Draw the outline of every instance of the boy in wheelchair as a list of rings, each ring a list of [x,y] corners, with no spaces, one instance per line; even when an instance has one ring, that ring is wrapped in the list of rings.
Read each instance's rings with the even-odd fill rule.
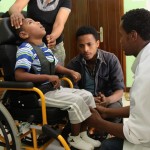
[[[68,138],[68,143],[72,146],[78,149],[87,150],[92,150],[96,147],[100,147],[100,142],[89,137],[88,136],[86,131],[88,126],[88,119],[93,116],[90,111],[89,107],[96,108],[95,102],[91,93],[87,91],[83,90],[76,89],[66,88],[61,87],[59,77],[54,73],[58,73],[65,74],[71,76],[76,83],[81,78],[80,74],[72,70],[66,68],[57,64],[57,60],[50,49],[49,50],[43,42],[42,39],[46,33],[44,27],[40,23],[33,20],[29,18],[23,20],[21,27],[15,31],[19,37],[23,41],[19,48],[17,52],[15,70],[15,77],[16,81],[26,81],[35,83],[36,86],[43,90],[45,97],[46,101],[46,105],[50,107],[55,107],[59,108],[63,110],[67,110],[69,115],[69,119],[71,123],[71,133]],[[41,61],[38,56],[41,55],[44,54],[45,59]],[[31,70],[31,68],[34,68],[34,74]]]

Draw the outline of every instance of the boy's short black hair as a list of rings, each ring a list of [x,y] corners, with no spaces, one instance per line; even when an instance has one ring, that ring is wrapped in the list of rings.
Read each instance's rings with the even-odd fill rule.
[[[142,9],[134,9],[129,11],[125,14],[123,15],[121,19],[122,21],[122,25],[123,29],[127,32],[125,33],[129,33],[134,30],[140,35],[143,40],[150,40],[150,11],[149,11],[145,9],[141,8]]]
[[[88,34],[92,34],[96,40],[96,41],[99,40],[99,37],[97,32],[96,29],[90,26],[83,26],[79,28],[76,33],[76,39],[78,39],[78,37],[84,35]]]
[[[18,44],[20,44],[25,40],[21,38],[19,34],[20,34],[21,31],[23,31],[23,29],[21,25],[20,28],[17,28],[13,27],[14,31],[15,34],[18,40],[17,41]]]

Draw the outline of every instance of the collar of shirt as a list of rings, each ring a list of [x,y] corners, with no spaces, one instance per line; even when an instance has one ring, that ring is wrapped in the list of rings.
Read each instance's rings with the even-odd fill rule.
[[[97,52],[97,61],[95,62],[100,61],[101,63],[105,63],[106,65],[106,63],[102,55],[102,53],[100,49],[98,49]],[[86,61],[82,56],[82,60],[83,64],[87,65],[86,64]]]
[[[146,51],[150,50],[150,43],[148,44],[140,51],[135,60],[131,68],[132,71],[135,75],[135,72],[140,61],[141,55],[142,55],[144,51]]]

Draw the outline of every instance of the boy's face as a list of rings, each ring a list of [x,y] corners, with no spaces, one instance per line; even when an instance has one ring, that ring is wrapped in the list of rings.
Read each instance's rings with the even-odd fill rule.
[[[21,34],[19,34],[22,39],[33,38],[31,39],[36,38],[43,38],[44,35],[45,37],[46,32],[44,27],[40,24],[40,22],[35,21],[29,18],[27,18],[23,20],[21,28],[22,28],[22,31],[19,33]]]
[[[87,35],[82,35],[78,37],[77,41],[77,45],[80,52],[83,56],[85,60],[90,60],[95,58],[97,50],[99,46],[99,40],[97,41],[92,34],[85,34]]]

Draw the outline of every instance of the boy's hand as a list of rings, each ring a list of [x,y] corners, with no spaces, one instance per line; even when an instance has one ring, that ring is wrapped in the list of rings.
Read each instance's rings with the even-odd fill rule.
[[[80,73],[79,73],[75,71],[71,71],[71,75],[74,80],[74,82],[78,82],[81,78],[81,77]]]
[[[49,77],[49,81],[52,82],[53,85],[55,89],[61,88],[60,87],[60,80],[58,76],[54,75],[50,75]]]
[[[21,24],[22,26],[22,21],[24,18],[23,14],[18,12],[19,13],[13,13],[10,17],[11,22],[11,26],[13,26],[17,29],[20,28]]]

